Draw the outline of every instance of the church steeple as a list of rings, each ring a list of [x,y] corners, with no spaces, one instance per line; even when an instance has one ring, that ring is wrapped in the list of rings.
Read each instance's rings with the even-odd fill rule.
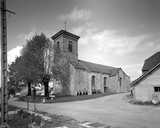
[[[58,48],[59,48],[61,52],[62,52],[66,55],[71,59],[75,59],[78,60],[78,40],[80,37],[76,35],[71,33],[64,30],[60,30],[60,31],[56,33],[56,34],[51,37],[54,41],[54,45]]]

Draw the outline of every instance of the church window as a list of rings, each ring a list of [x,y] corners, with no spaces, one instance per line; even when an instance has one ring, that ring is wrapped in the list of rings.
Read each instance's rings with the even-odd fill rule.
[[[72,52],[72,41],[69,41],[68,48],[69,52]]]
[[[104,77],[104,86],[106,86],[107,77]]]
[[[95,76],[93,75],[91,79],[91,82],[92,88],[95,88]]]
[[[107,88],[109,88],[105,85],[107,85],[107,77],[104,77],[104,92],[107,92]]]
[[[154,87],[154,92],[160,92],[160,87]]]
[[[119,84],[120,88],[122,84],[122,79],[123,78],[119,77]]]
[[[57,49],[60,49],[60,42],[58,40],[57,45]]]

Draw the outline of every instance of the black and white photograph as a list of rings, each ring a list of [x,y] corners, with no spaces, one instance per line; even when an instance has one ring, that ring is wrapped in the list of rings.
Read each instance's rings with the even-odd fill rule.
[[[160,128],[160,0],[1,0],[1,22],[0,69],[0,128]]]

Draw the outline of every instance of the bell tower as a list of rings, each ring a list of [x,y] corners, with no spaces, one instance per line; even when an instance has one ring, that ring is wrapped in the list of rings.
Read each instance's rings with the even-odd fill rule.
[[[60,31],[56,33],[56,34],[51,37],[54,41],[54,46],[58,49],[70,59],[73,60],[78,60],[78,40],[80,37],[64,30],[60,30]]]

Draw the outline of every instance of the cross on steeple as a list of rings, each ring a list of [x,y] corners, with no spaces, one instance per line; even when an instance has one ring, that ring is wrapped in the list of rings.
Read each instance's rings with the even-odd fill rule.
[[[64,29],[66,32],[66,28],[67,22],[65,19],[64,24]]]

